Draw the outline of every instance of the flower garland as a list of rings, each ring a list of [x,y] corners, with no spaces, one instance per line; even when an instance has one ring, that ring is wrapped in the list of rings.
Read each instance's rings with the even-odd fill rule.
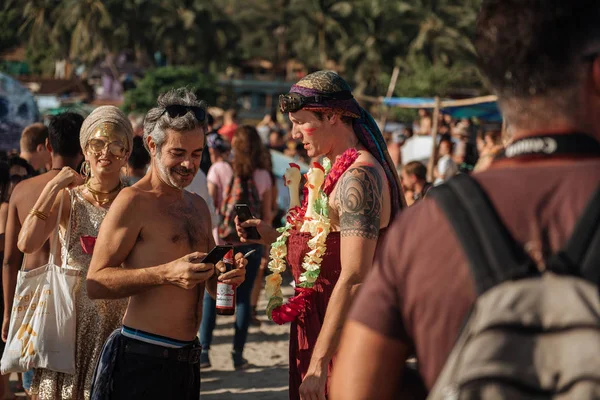
[[[329,159],[325,158],[322,166],[317,163],[313,163],[313,170],[316,168],[322,170],[326,177],[324,185],[319,189],[318,194],[312,205],[312,214],[308,209],[308,191],[312,190],[314,195],[314,187],[307,183],[302,207],[295,207],[289,210],[285,226],[277,230],[281,234],[272,245],[270,251],[270,261],[268,266],[272,274],[266,278],[265,292],[268,299],[267,312],[269,319],[279,324],[294,321],[305,309],[308,298],[313,291],[313,287],[320,274],[320,269],[323,257],[326,251],[326,240],[330,230],[328,198],[337,182],[343,174],[355,161],[358,157],[358,151],[353,148],[347,150],[337,158],[335,163],[332,167]],[[287,242],[291,229],[298,229],[302,232],[310,232],[311,238],[307,243],[309,250],[305,255],[302,265],[304,271],[300,276],[295,295],[284,306],[281,288],[282,279],[280,274],[286,270]],[[307,217],[307,212],[311,214]]]

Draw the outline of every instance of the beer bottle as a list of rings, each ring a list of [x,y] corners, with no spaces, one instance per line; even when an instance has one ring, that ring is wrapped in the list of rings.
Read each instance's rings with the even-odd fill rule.
[[[236,286],[232,284],[228,284],[218,281],[217,285],[216,302],[216,313],[219,315],[235,315],[236,295]],[[226,272],[233,270],[234,261],[233,248],[222,258],[226,268]]]

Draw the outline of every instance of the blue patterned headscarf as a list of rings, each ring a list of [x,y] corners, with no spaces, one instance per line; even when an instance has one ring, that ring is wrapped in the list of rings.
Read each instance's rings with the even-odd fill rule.
[[[395,166],[390,158],[384,138],[372,116],[357,103],[356,99],[352,98],[347,100],[337,100],[329,99],[317,104],[309,104],[303,107],[304,110],[319,112],[333,111],[353,118],[353,130],[362,145],[377,159],[384,169],[389,184],[392,208],[392,218],[404,206],[404,200],[399,178]],[[326,95],[344,91],[351,92],[351,88],[343,78],[331,71],[319,71],[308,75],[291,87],[290,93],[296,93],[308,97],[319,95]]]

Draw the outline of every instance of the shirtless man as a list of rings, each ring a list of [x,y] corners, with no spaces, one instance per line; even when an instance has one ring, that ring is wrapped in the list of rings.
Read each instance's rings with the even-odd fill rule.
[[[52,163],[52,169],[42,175],[28,179],[18,184],[14,189],[10,200],[6,230],[5,240],[3,270],[3,295],[5,307],[2,328],[2,340],[6,342],[8,331],[12,304],[15,291],[17,276],[23,257],[17,246],[18,237],[22,224],[48,182],[53,179],[65,165],[75,169],[82,159],[81,150],[79,146],[79,139],[80,129],[83,122],[83,117],[77,113],[67,112],[51,118],[48,129],[48,138],[46,146],[51,155]],[[27,270],[39,267],[47,263],[49,256],[49,241],[40,250],[27,255],[23,268]]]
[[[22,133],[20,141],[20,150],[19,157],[27,161],[37,175],[40,171],[45,171],[51,161],[51,155],[49,149],[47,148],[48,128],[41,123],[35,123],[26,127]]]
[[[5,343],[7,338],[13,301],[17,280],[17,275],[23,261],[23,255],[17,246],[18,237],[22,224],[48,182],[53,179],[65,165],[75,169],[83,158],[79,144],[79,135],[83,117],[77,113],[67,112],[51,118],[48,127],[47,139],[45,145],[51,158],[51,170],[41,175],[31,178],[19,183],[14,189],[9,203],[8,216],[5,232],[4,256],[2,277],[4,308],[2,327],[2,339]],[[48,240],[37,252],[28,254],[22,267],[26,270],[40,267],[48,262],[50,245]],[[28,391],[31,385],[32,370],[23,375],[23,386]],[[29,136],[29,141],[33,141],[31,129],[22,136]],[[44,154],[37,148],[40,146],[34,146],[36,154]],[[22,144],[28,140],[22,139]],[[39,131],[38,124],[34,124]]]
[[[144,121],[144,141],[152,157],[151,166],[147,175],[130,188],[124,188],[111,207],[101,226],[87,278],[88,296],[95,299],[110,299],[130,297],[123,328],[114,332],[106,342],[93,382],[92,399],[198,399],[200,391],[199,361],[200,347],[196,335],[200,326],[203,294],[206,287],[211,295],[215,295],[217,279],[214,265],[199,262],[215,244],[212,237],[210,215],[206,202],[200,197],[183,189],[192,182],[198,170],[205,142],[206,124],[206,109],[191,92],[178,88],[158,97],[158,106],[149,111]],[[218,276],[219,281],[239,285],[244,281],[246,261],[237,253],[234,270]],[[224,273],[225,267],[221,261],[215,268]]]
[[[346,169],[336,171],[342,174],[329,197],[329,213],[331,232],[327,238],[327,253],[323,258],[320,275],[315,284],[316,289],[307,300],[309,304],[303,316],[292,322],[290,344],[290,400],[325,400],[328,392],[327,382],[338,345],[341,331],[354,296],[371,267],[380,235],[380,230],[386,227],[402,206],[400,183],[395,168],[387,152],[383,138],[370,115],[358,105],[345,81],[334,72],[320,71],[309,75],[293,86],[291,92],[280,99],[281,112],[289,113],[293,139],[301,139],[309,157],[327,156],[333,163],[338,156],[347,156],[347,150],[357,149],[359,155]],[[295,230],[291,230],[288,242],[288,263],[298,285],[298,276],[302,271],[301,260],[308,249]],[[243,227],[257,226],[265,244],[270,245],[278,234],[261,221],[251,220],[237,227],[241,238],[245,238]]]

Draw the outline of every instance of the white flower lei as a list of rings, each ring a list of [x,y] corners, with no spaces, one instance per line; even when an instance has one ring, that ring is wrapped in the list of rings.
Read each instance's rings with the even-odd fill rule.
[[[318,197],[313,205],[315,213],[314,217],[304,219],[300,232],[309,232],[312,237],[307,243],[310,250],[305,255],[302,265],[304,271],[301,275],[299,287],[312,288],[320,273],[320,269],[323,257],[326,251],[326,240],[330,230],[330,222],[328,214],[328,197],[321,189]],[[268,267],[272,273],[266,278],[265,293],[269,302],[267,308],[267,314],[272,320],[272,310],[284,304],[281,288],[282,279],[280,274],[286,270],[287,242],[291,230],[294,226],[293,222],[295,218],[291,218],[292,222],[288,221],[284,227],[278,229],[280,235],[271,246],[270,253],[270,260]],[[331,168],[331,162],[326,157],[323,161],[326,176]]]

